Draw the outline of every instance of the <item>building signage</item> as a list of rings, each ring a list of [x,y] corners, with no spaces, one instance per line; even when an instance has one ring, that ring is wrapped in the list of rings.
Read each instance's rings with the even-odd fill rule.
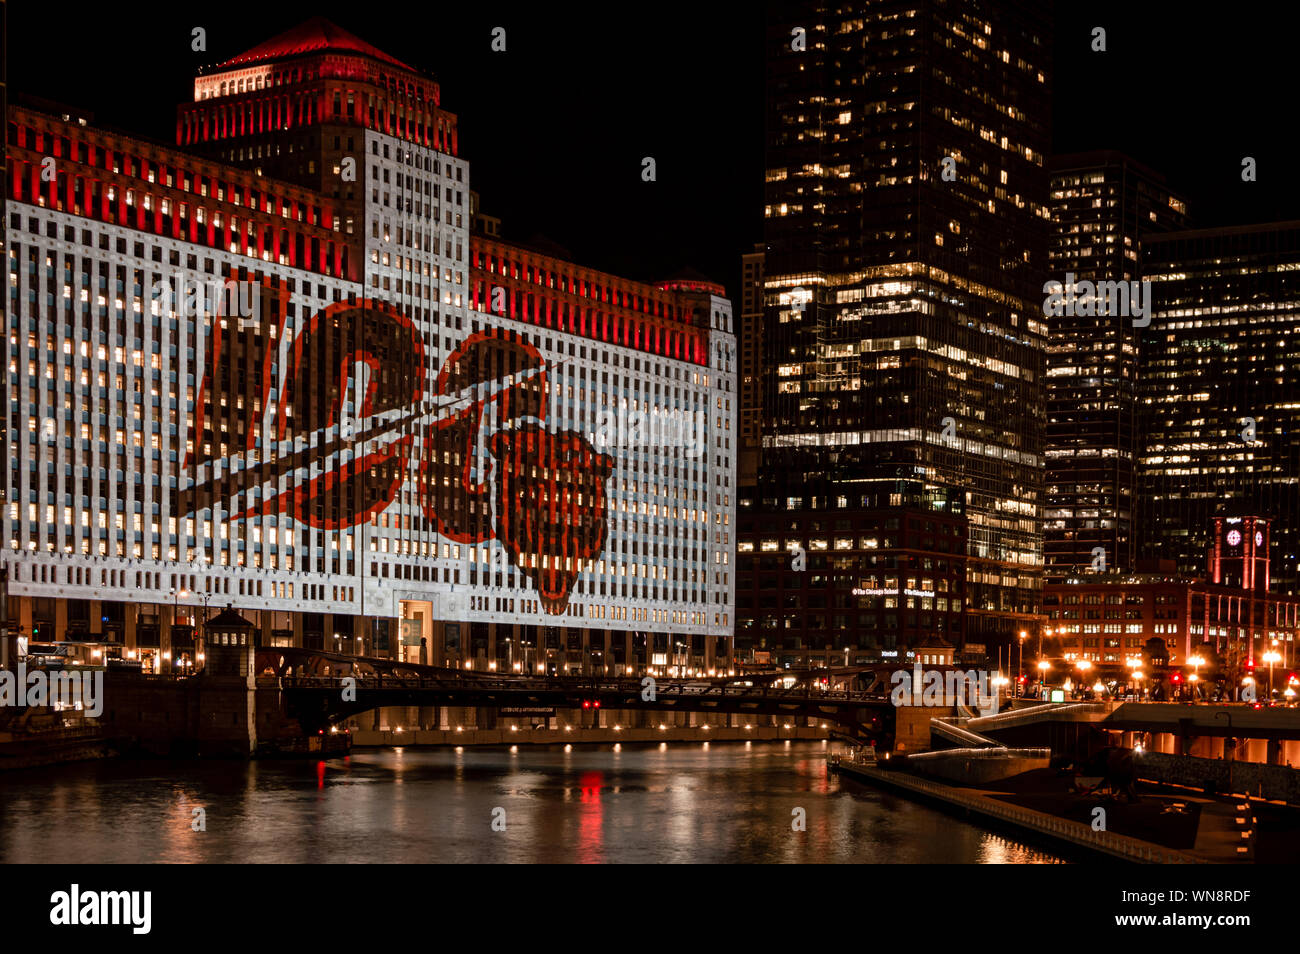
[[[914,597],[922,597],[931,598],[937,595],[934,591],[926,591],[908,588],[903,590],[891,589],[863,588],[857,587],[852,589],[851,594],[855,596],[897,596],[901,594]]]

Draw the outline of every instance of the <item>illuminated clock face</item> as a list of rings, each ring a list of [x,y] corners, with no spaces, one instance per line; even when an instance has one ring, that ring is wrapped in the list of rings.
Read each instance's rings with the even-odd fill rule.
[[[1227,541],[1230,546],[1238,546],[1241,542],[1241,534],[1238,530],[1234,529],[1227,533]]]
[[[1263,536],[1262,531],[1256,531],[1254,539],[1255,541],[1255,545],[1258,547],[1262,546],[1263,542]]]

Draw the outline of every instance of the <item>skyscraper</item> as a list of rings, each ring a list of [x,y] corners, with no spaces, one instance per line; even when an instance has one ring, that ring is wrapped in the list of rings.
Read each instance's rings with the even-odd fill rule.
[[[961,491],[969,527],[963,592],[954,597],[967,613],[965,640],[979,644],[1002,640],[1039,619],[1042,574],[1040,495],[1044,436],[1043,380],[1045,337],[1041,291],[1047,268],[1050,20],[1041,4],[877,0],[841,5],[815,1],[777,4],[768,21],[765,310],[763,353],[764,455],[755,507],[815,520],[814,511],[867,506],[863,480],[893,478]],[[874,645],[877,634],[851,625],[824,635],[833,646]],[[909,615],[925,610],[900,591],[897,609]],[[837,592],[865,589],[843,574],[832,582]],[[852,597],[863,610],[886,597]]]
[[[1300,360],[1300,221],[1169,233],[1148,238],[1144,251],[1144,273],[1154,286],[1151,325],[1140,332],[1140,372],[1142,449],[1139,459],[1139,498],[1140,556],[1174,560],[1181,571],[1193,572],[1206,564],[1206,555],[1215,544],[1215,517],[1257,517],[1267,521],[1270,575],[1274,592],[1292,593],[1300,584],[1300,385],[1295,372]]]
[[[761,370],[763,333],[764,271],[765,249],[760,242],[753,251],[742,256],[741,314],[739,323],[738,344],[740,359],[739,392],[740,398],[738,472],[739,485],[750,486],[756,483],[762,436],[762,379]]]
[[[1137,448],[1137,332],[1129,316],[1100,315],[1090,307],[1048,317],[1046,500],[1044,516],[1044,549],[1049,580],[1100,568],[1132,569],[1134,558],[1135,457]],[[1053,157],[1051,279],[1063,283],[1073,274],[1075,282],[1140,281],[1142,234],[1186,228],[1186,203],[1166,186],[1161,176],[1116,151]],[[1105,563],[1096,560],[1098,548]]]

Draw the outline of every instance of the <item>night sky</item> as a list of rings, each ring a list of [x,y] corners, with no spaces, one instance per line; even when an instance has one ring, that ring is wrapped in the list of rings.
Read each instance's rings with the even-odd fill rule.
[[[189,7],[173,2],[143,2],[66,16],[46,2],[9,2],[9,87],[92,110],[98,122],[172,143],[176,103],[189,98],[196,68],[225,60],[318,13],[441,82],[443,106],[458,114],[461,146],[485,212],[502,218],[505,238],[523,241],[541,233],[571,251],[575,261],[634,278],[656,280],[688,266],[724,283],[738,299],[739,257],[762,238],[763,4],[685,1],[608,5],[548,3],[378,4],[363,6],[335,3]],[[1213,225],[1300,217],[1293,138],[1297,15],[1274,4],[1237,2],[1205,14],[1184,3],[1124,2],[1059,3],[1056,8],[1053,137],[1057,152],[1119,148],[1157,170],[1188,197],[1194,225]],[[192,52],[190,34],[195,25],[208,29],[208,52]],[[1256,157],[1259,182],[1241,182],[1241,158]],[[1107,53],[1090,51],[1094,26],[1107,28]],[[491,29],[507,28],[507,52],[491,52]],[[643,156],[656,158],[658,182],[641,182]]]

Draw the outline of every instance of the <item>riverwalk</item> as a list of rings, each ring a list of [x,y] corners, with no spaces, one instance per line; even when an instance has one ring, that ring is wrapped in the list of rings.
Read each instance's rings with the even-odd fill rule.
[[[1183,847],[1172,847],[1113,830],[1095,830],[1093,824],[1065,816],[1067,812],[1094,819],[1131,816],[1134,808],[1125,803],[1027,790],[1013,778],[996,783],[999,790],[950,785],[898,769],[886,769],[877,764],[843,759],[833,764],[835,769],[847,777],[939,804],[960,812],[1102,855],[1136,863],[1176,864],[1231,863],[1252,860],[1249,849],[1242,853],[1243,839],[1235,806],[1207,799],[1182,796],[1176,798],[1143,794],[1144,812],[1180,816],[1161,826],[1147,824],[1147,828],[1192,843]],[[1106,810],[1100,817],[1095,814],[1096,806]]]

